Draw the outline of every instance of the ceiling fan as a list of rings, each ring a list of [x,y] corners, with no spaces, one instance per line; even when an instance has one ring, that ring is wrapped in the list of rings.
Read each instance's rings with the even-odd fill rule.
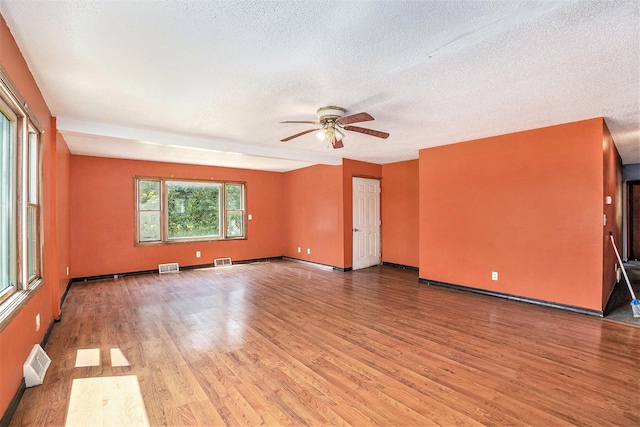
[[[293,135],[283,139],[280,141],[285,142],[311,132],[318,131],[316,135],[319,139],[327,141],[327,148],[330,144],[335,149],[344,147],[342,140],[345,135],[341,130],[353,131],[385,139],[389,137],[389,133],[350,125],[355,123],[375,120],[372,116],[365,112],[344,116],[346,111],[343,107],[329,106],[318,108],[317,113],[318,121],[284,121],[280,123],[302,123],[318,125],[321,127],[307,130]]]

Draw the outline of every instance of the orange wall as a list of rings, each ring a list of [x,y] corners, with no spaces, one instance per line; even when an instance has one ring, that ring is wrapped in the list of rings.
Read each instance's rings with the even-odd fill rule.
[[[288,257],[339,267],[343,267],[343,211],[342,188],[342,166],[315,165],[310,167],[295,170],[283,174],[283,202],[284,210],[282,221],[285,225],[284,244],[283,254]],[[297,247],[301,247],[301,253],[297,252]],[[312,250],[310,254],[306,254],[308,249]]]
[[[382,165],[381,195],[382,249],[382,260],[386,262],[415,267],[419,265],[419,170],[419,160],[410,160]]]
[[[234,260],[241,260],[280,256],[283,252],[281,236],[283,232],[282,209],[282,173],[226,168],[78,156],[71,156],[71,274],[73,278],[157,269],[159,263],[177,262],[182,266],[209,264],[217,257],[230,257]],[[151,177],[171,177],[187,179],[208,179],[246,181],[247,201],[247,213],[252,215],[253,219],[247,222],[247,239],[241,240],[183,243],[143,246],[134,246],[135,189],[134,180],[135,175]],[[201,251],[201,258],[196,258],[195,251]]]
[[[37,293],[6,327],[0,334],[0,416],[4,413],[19,387],[22,380],[22,366],[33,345],[41,342],[53,317],[52,308],[52,296],[58,280],[57,267],[54,261],[54,253],[64,257],[64,248],[58,248],[56,231],[57,213],[55,199],[55,190],[57,186],[55,173],[56,169],[53,136],[56,132],[52,125],[51,114],[29,69],[3,18],[0,16],[0,64],[5,69],[46,132],[42,135],[43,195],[42,211],[44,226],[43,232],[44,240],[44,265],[43,272],[44,284]],[[35,315],[40,313],[42,326],[39,332],[35,332]]]
[[[602,118],[420,150],[420,278],[597,310],[603,310],[602,283],[602,203],[603,197]],[[491,281],[491,271],[499,272],[499,281]]]
[[[605,307],[607,302],[616,283],[616,272],[615,267],[618,263],[610,239],[609,232],[612,232],[619,252],[622,253],[622,161],[608,128],[603,120],[602,144],[603,156],[603,197],[611,196],[613,202],[609,205],[603,202],[603,211],[607,218],[607,224],[603,228],[603,248],[602,307]]]
[[[343,159],[342,169],[344,218],[343,227],[343,252],[344,254],[342,267],[348,268],[352,267],[352,263],[353,255],[352,251],[353,237],[353,190],[352,185],[353,177],[376,178],[380,179],[382,176],[382,167],[381,165],[347,159]]]

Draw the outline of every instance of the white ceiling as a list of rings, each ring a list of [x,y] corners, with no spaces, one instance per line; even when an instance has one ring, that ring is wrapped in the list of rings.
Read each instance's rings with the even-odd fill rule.
[[[416,158],[422,148],[604,116],[625,164],[640,163],[640,4],[639,0],[561,1],[259,1],[0,1],[0,10],[16,39],[72,153],[113,157],[158,160],[285,171],[316,163],[339,164],[342,157],[382,164]],[[348,131],[343,149],[333,151],[311,133],[282,144],[281,139],[309,128],[306,124],[279,124],[284,120],[314,120],[318,106],[337,105],[347,109],[347,114],[367,111],[377,120],[357,125],[391,133],[386,140]]]

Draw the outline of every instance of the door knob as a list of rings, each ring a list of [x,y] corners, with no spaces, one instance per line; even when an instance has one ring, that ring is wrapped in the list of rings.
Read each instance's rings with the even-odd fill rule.
[[[356,228],[355,227],[354,232],[356,232],[360,231],[360,230]]]

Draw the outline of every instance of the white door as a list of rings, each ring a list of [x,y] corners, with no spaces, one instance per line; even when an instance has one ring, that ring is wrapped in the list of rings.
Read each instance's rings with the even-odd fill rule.
[[[360,269],[380,264],[381,257],[380,248],[380,181],[375,179],[358,178],[353,177],[353,270]]]

